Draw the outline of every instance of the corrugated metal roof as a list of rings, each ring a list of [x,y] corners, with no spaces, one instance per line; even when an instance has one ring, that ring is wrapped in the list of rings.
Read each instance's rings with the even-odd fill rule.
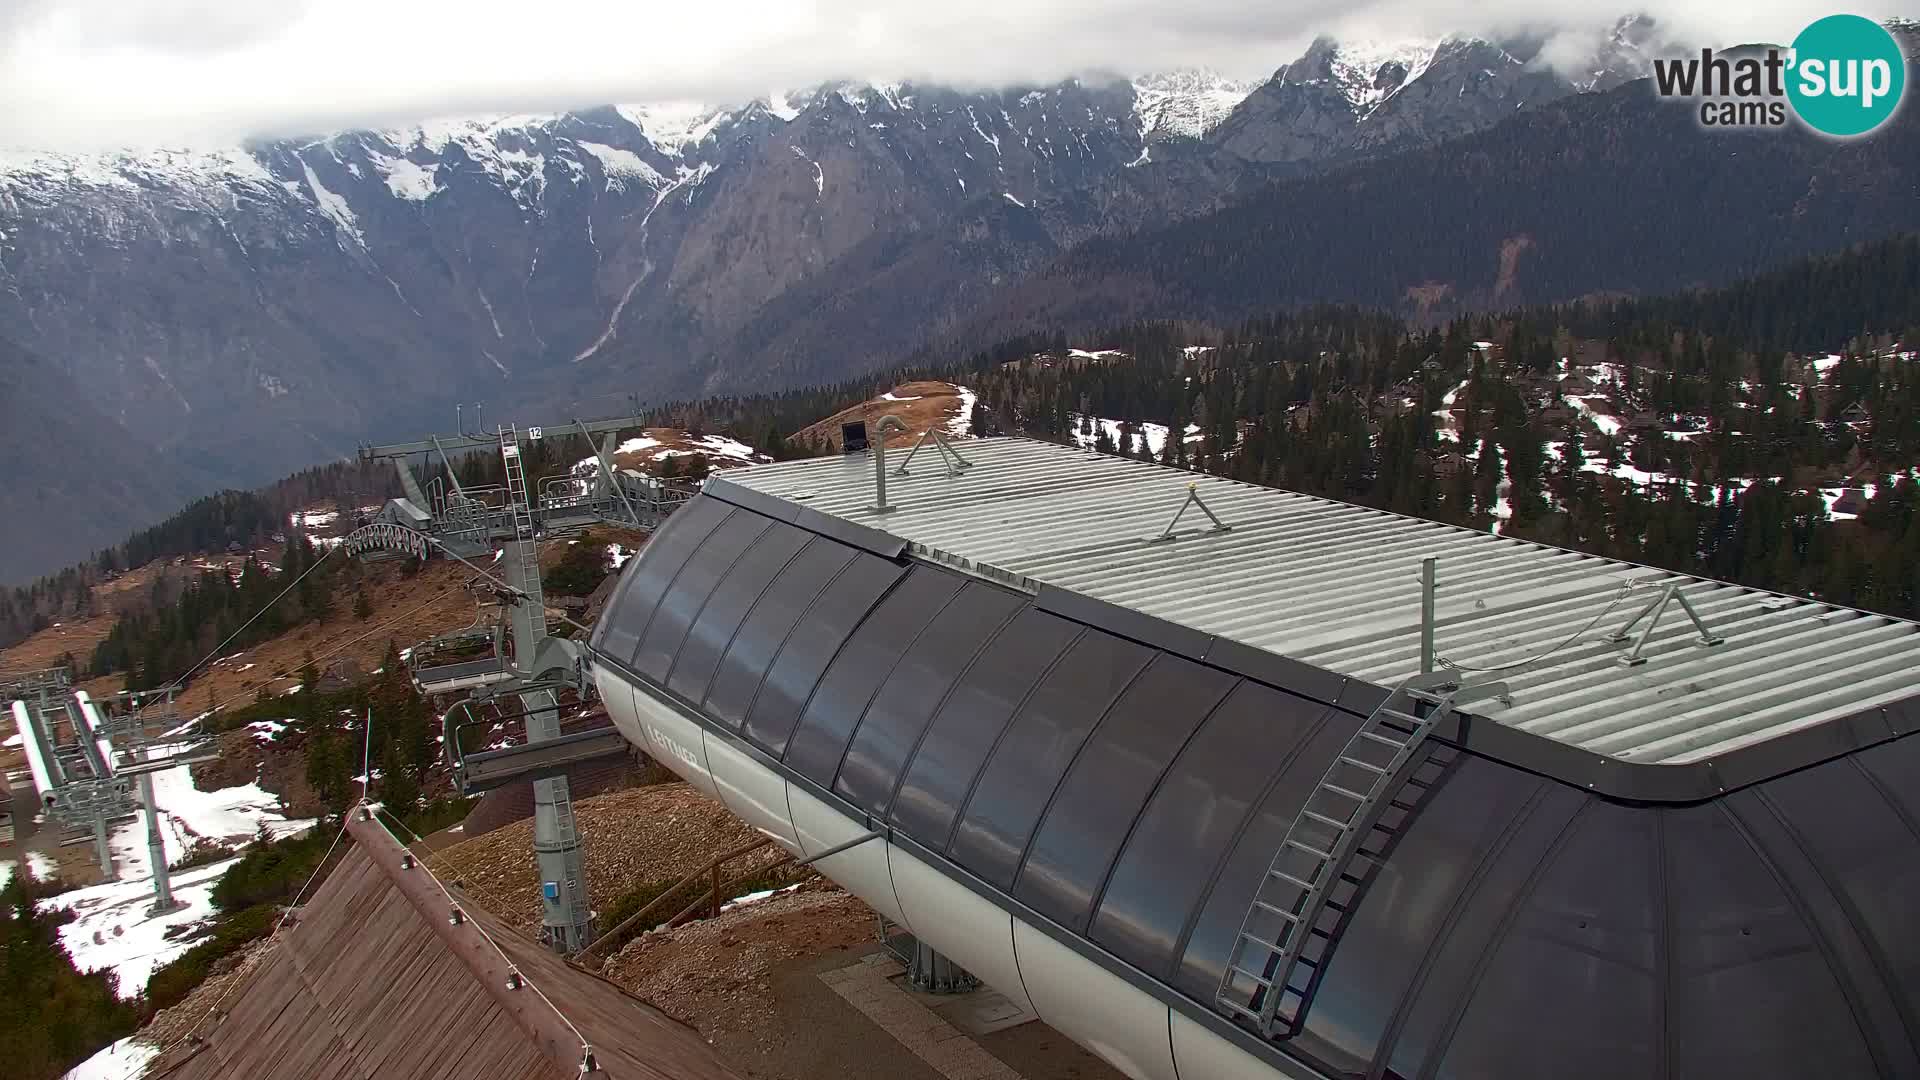
[[[1506,665],[1548,652],[1606,611],[1599,623],[1539,662],[1500,674],[1512,693],[1469,707],[1492,720],[1598,753],[1641,763],[1690,763],[1920,692],[1920,627],[1914,623],[1278,490],[1023,439],[997,438],[961,443],[974,467],[953,478],[924,450],[907,476],[888,476],[889,513],[875,512],[872,461],[867,454],[753,466],[716,479],[900,537],[919,555],[1032,591],[1047,584],[1382,685],[1392,685],[1419,668],[1421,559],[1438,558],[1437,653],[1466,668]],[[1604,640],[1673,581],[1723,643],[1706,648],[1677,604],[1661,617],[1635,668],[1618,663],[1633,646]],[[1198,507],[1188,509],[1172,541],[1154,542],[1187,497],[1190,485],[1231,530],[1215,532]]]

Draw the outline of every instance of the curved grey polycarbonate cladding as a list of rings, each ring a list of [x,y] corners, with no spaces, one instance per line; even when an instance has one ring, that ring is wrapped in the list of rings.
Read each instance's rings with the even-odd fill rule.
[[[593,641],[635,685],[758,747],[784,774],[935,854],[937,866],[1046,932],[1105,954],[1173,1008],[1217,1021],[1214,993],[1250,900],[1301,804],[1362,717],[1326,701],[1325,680],[1295,688],[1255,679],[1044,609],[1031,596],[931,563],[890,559],[706,494],[678,513],[627,568]],[[1338,932],[1300,1034],[1275,1047],[1327,1074],[1416,1078],[1920,1076],[1920,939],[1920,739],[1902,736],[1690,806],[1627,804],[1434,740],[1427,747],[1441,779],[1404,819]]]

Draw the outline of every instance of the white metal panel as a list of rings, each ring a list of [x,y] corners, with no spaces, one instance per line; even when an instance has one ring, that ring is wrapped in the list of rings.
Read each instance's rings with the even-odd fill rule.
[[[787,784],[782,778],[757,762],[722,735],[708,731],[704,733],[706,754],[719,797],[729,810],[792,852],[800,853],[800,848],[789,818]]]
[[[1109,1062],[1133,1080],[1181,1080],[1175,1070],[1169,1030],[1169,1007],[1027,924],[1015,920],[1014,935],[1019,972],[1039,1018]]]
[[[112,748],[96,705],[86,690],[75,690],[75,697],[79,706],[82,726],[86,729],[83,736],[91,742],[107,777],[112,776],[115,771]]]
[[[11,705],[16,727],[21,737],[24,751],[27,757],[30,771],[38,796],[44,798],[54,787],[41,754],[39,741],[36,737],[26,703],[16,699]],[[27,821],[32,821],[32,814],[30,810],[22,816]],[[19,832],[24,835],[27,829],[22,827]]]
[[[1546,657],[1502,676],[1511,696],[1475,703],[1469,711],[1589,750],[1643,763],[1691,762],[1920,693],[1920,625],[1326,500],[1024,439],[994,438],[966,444],[973,467],[953,478],[931,469],[889,479],[889,514],[874,514],[870,460],[846,456],[751,466],[717,479],[903,537],[916,555],[1029,590],[1049,584],[1382,685],[1392,685],[1419,668],[1420,561],[1438,558],[1438,652],[1472,668]],[[1630,669],[1617,663],[1633,645],[1606,639],[1673,581],[1725,643],[1705,648],[1679,605],[1669,605],[1642,653],[1648,662]],[[1173,542],[1153,543],[1186,499],[1190,485],[1232,530],[1212,533],[1204,515],[1189,509]],[[1555,649],[1604,611],[1606,616],[1571,644]]]
[[[1274,1074],[1225,1071],[1176,1073],[1168,1008],[1121,978],[1088,961],[912,855],[876,839],[819,861],[817,868],[871,906],[1135,1080],[1187,1080],[1217,1076],[1224,1080]],[[717,734],[707,732],[615,674],[601,668],[595,678],[616,727],[680,775],[720,797],[728,808],[766,832],[770,825],[791,828],[795,848],[804,855],[854,839],[869,831],[866,826],[792,785]],[[1232,1064],[1249,1057],[1195,1026],[1190,1050],[1196,1061]],[[782,789],[791,811],[790,825],[775,800]]]
[[[908,924],[918,937],[1021,1007],[1032,1011],[1013,951],[1012,915],[917,858],[896,847],[888,851],[893,887]]]
[[[813,864],[821,872],[859,896],[878,912],[912,930],[913,926],[902,911],[894,890],[888,863],[887,843],[883,837],[858,845]],[[792,812],[792,823],[803,851],[812,854],[859,837],[870,830],[857,821],[838,812],[797,786],[789,785],[788,796]]]
[[[622,678],[602,666],[594,670],[594,678],[601,699],[613,724],[628,741],[640,750],[651,753],[651,749],[635,705],[635,690]]]
[[[652,757],[686,779],[691,785],[709,795],[716,795],[716,787],[707,761],[703,728],[643,688],[636,686],[631,691],[634,713],[633,722],[643,737],[642,745]]]
[[[1305,1080],[1313,1074],[1303,1069],[1297,1072],[1279,1069],[1249,1054],[1177,1011],[1170,1011],[1172,1054],[1182,1080],[1273,1080],[1277,1076]]]

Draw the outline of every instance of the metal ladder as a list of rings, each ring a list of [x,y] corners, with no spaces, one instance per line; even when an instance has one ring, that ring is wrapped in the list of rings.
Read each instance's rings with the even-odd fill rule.
[[[573,809],[569,792],[568,797],[557,799],[554,803],[556,834],[566,850],[579,851],[579,841]],[[583,927],[588,926],[589,914],[587,908],[584,883],[578,880],[566,882],[566,894],[569,899],[568,911],[572,926]]]
[[[500,448],[507,483],[509,510],[513,519],[519,563],[519,584],[533,613],[536,637],[545,637],[544,599],[538,563],[539,558],[523,461],[516,426],[508,425],[499,428]],[[530,656],[522,662],[531,663]]]
[[[1405,679],[1361,724],[1309,794],[1256,891],[1232,950],[1215,999],[1218,1007],[1237,1020],[1251,1024],[1267,1039],[1297,1035],[1320,973],[1330,959],[1335,935],[1363,879],[1352,874],[1354,860],[1379,857],[1363,850],[1363,843],[1391,804],[1410,814],[1414,805],[1388,801],[1399,785],[1414,785],[1424,792],[1428,784],[1403,774],[1433,728],[1449,715],[1459,688],[1451,674],[1421,674]],[[1334,893],[1343,883],[1351,887],[1345,902],[1334,902]],[[1476,685],[1473,697],[1484,696]]]
[[[499,428],[500,449],[506,476],[509,498],[509,508],[512,513],[517,536],[522,539],[529,539],[532,535],[531,506],[516,426],[509,425]]]

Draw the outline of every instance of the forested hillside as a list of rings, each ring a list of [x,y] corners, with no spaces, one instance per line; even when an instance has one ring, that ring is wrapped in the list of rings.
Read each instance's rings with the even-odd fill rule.
[[[83,561],[21,587],[0,589],[0,649],[54,623],[98,613],[94,586],[155,560],[198,554],[276,549],[285,542],[292,511],[325,500],[362,505],[380,503],[398,488],[391,467],[341,462],[307,469],[255,491],[225,491],[193,501],[155,526],[139,530],[117,545],[95,552]],[[173,603],[178,591],[165,583],[151,600],[160,605]]]
[[[1910,344],[1916,341],[1912,329],[1920,326],[1920,235],[1909,234],[1865,244],[1843,252],[1802,260],[1723,288],[1633,299],[1598,300],[1534,314],[1584,336],[1659,341],[1677,332],[1691,331],[1754,348],[1811,352],[1829,350],[1863,333],[1901,335]]]
[[[1328,301],[1365,304],[1420,320],[1605,296],[1645,296],[1730,283],[1841,246],[1920,230],[1913,164],[1920,156],[1920,117],[1907,109],[1872,138],[1839,143],[1800,130],[1703,132],[1690,111],[1655,99],[1644,82],[1519,113],[1496,127],[1433,148],[1268,186],[1219,211],[1129,235],[1093,239],[1030,276],[1010,282],[940,339],[964,350],[1021,333],[1088,330],[1135,318],[1203,318],[1230,324],[1261,313]]]

